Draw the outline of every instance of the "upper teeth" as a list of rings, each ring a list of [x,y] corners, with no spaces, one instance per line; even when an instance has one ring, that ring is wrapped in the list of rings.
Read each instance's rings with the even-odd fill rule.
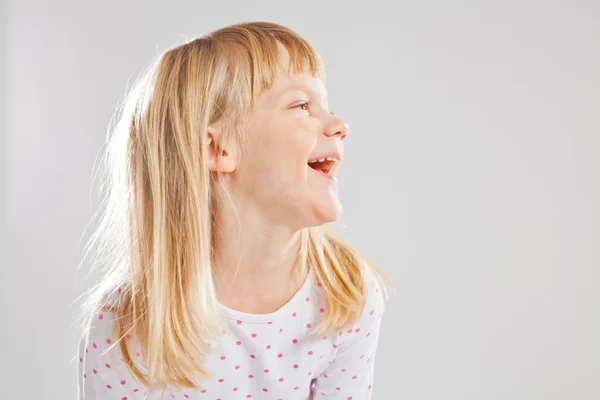
[[[340,161],[337,158],[333,157],[325,157],[327,158],[322,158],[308,162],[310,163],[308,164],[318,162],[322,162],[327,159],[327,160],[336,162]]]

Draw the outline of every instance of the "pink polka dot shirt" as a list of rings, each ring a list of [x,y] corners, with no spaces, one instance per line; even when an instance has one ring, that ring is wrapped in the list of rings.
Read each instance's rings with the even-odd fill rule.
[[[212,400],[282,399],[287,400],[327,399],[346,400],[367,400],[372,398],[375,359],[384,302],[380,288],[372,270],[367,269],[369,292],[363,315],[356,325],[341,332],[315,337],[306,335],[324,318],[325,308],[324,300],[316,289],[317,283],[312,269],[302,286],[289,302],[271,314],[249,314],[230,309],[219,303],[220,312],[226,317],[227,329],[223,330],[218,341],[209,342],[213,350],[206,364],[213,374],[213,379],[200,382],[202,389],[172,389],[162,393],[142,386],[135,379],[124,362],[118,345],[112,346],[118,338],[110,334],[115,316],[111,313],[97,313],[92,321],[89,334],[80,340],[78,366],[78,400],[142,400],[151,399]],[[145,373],[143,356],[138,351],[134,362]]]

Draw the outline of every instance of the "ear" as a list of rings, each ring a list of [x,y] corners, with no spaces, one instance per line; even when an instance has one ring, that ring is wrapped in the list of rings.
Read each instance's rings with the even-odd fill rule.
[[[208,142],[208,154],[207,165],[211,171],[220,172],[231,172],[235,170],[236,166],[233,149],[231,148],[227,148],[222,142],[222,136],[219,130],[218,130],[212,126],[208,126],[207,132],[208,132],[207,138]]]

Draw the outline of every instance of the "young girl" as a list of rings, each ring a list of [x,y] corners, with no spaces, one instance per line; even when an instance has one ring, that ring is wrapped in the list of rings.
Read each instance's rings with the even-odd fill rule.
[[[292,30],[272,22],[248,22],[226,27],[166,51],[155,61],[130,92],[109,141],[104,164],[107,170],[106,210],[87,250],[95,246],[93,269],[100,263],[107,264],[101,280],[86,296],[79,325],[84,331],[79,347],[78,368],[78,399],[224,399],[371,399],[373,389],[374,363],[389,279],[365,257],[324,224],[335,221],[341,212],[336,175],[343,157],[343,140],[348,136],[348,124],[329,110],[322,59],[311,45]]]

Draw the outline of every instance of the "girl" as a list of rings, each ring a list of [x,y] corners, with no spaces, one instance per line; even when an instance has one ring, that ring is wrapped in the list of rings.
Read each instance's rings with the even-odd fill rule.
[[[341,212],[336,175],[343,157],[343,140],[348,136],[348,124],[329,110],[322,59],[311,45],[292,30],[273,22],[248,22],[226,27],[164,52],[131,90],[110,140],[104,161],[108,174],[104,215],[85,252],[95,245],[93,266],[109,261],[100,281],[86,296],[79,322],[83,332],[79,347],[78,382],[79,399],[313,399],[371,399],[375,357],[389,279],[362,254],[323,224],[337,220]]]

